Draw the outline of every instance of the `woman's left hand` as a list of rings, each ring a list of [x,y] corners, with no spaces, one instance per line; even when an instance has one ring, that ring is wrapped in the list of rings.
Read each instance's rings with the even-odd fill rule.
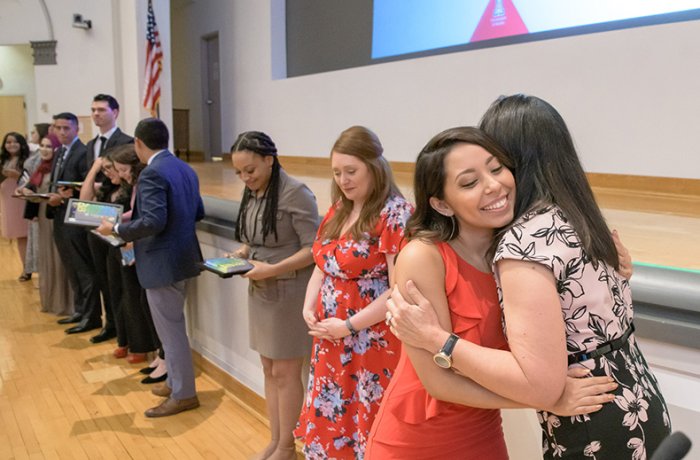
[[[328,318],[318,322],[316,326],[322,330],[325,330],[325,334],[320,334],[318,338],[323,338],[331,340],[337,340],[350,335],[350,332],[346,326],[344,320],[338,318],[332,317],[333,318]]]
[[[407,281],[406,286],[406,291],[409,295],[410,299],[404,299],[396,286],[393,290],[390,297],[387,301],[387,322],[390,326],[392,333],[404,343],[413,347],[427,350],[431,352],[437,351],[436,345],[432,343],[438,333],[443,330],[439,323],[437,315],[433,306],[421,293],[412,281]]]
[[[261,280],[276,276],[274,265],[259,261],[253,260],[248,260],[248,262],[252,264],[254,268],[241,276],[248,279],[253,280]]]
[[[618,384],[611,378],[607,376],[596,377],[592,377],[588,369],[580,367],[571,367],[567,373],[566,386],[562,395],[553,407],[545,408],[546,411],[562,416],[573,416],[591,413],[602,409],[603,405],[614,400],[614,394],[610,393],[617,388]]]

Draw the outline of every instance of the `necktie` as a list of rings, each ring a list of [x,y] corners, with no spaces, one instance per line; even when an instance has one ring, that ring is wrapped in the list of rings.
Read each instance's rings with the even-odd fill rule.
[[[106,137],[102,136],[100,136],[100,139],[101,143],[99,156],[102,157],[105,150],[108,139]]]
[[[65,146],[62,146],[58,151],[58,155],[56,171],[56,178],[57,180],[60,176],[62,172],[63,163],[64,163],[67,150]]]

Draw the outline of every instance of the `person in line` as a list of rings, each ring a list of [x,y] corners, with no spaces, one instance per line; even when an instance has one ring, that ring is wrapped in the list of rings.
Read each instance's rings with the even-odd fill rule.
[[[478,128],[460,127],[446,130],[433,137],[421,151],[416,161],[414,185],[416,209],[407,226],[410,241],[397,258],[394,281],[400,288],[408,279],[414,279],[417,286],[435,308],[441,326],[452,333],[453,340],[458,337],[486,347],[507,350],[507,343],[503,334],[495,281],[486,256],[496,230],[512,221],[515,186],[510,159],[496,143]],[[501,397],[471,382],[465,382],[454,373],[437,365],[430,353],[404,344],[401,359],[384,397],[370,434],[365,458],[370,460],[411,459],[473,458],[498,460],[508,458],[499,409],[526,407],[517,401]],[[578,415],[599,410],[612,396],[602,393],[615,387],[607,376],[587,379],[567,378],[567,391],[551,410],[558,414]],[[492,206],[502,200],[502,207]]]
[[[38,228],[36,241],[38,246],[36,255],[39,278],[39,290],[41,311],[55,314],[59,316],[69,316],[73,314],[72,305],[73,294],[53,237],[53,220],[47,217],[48,201],[38,198],[36,202],[27,201],[34,206],[25,208],[25,218],[34,219]],[[25,195],[37,193],[44,194],[49,192],[51,183],[50,179],[54,155],[60,144],[55,136],[47,136],[41,139],[39,153],[41,161],[34,169],[27,184],[17,191]],[[31,210],[31,215],[27,213]]]
[[[398,361],[400,345],[383,321],[395,256],[405,243],[404,228],[413,208],[398,191],[378,137],[366,127],[354,126],[342,132],[332,148],[331,161],[333,175],[332,192],[333,204],[324,218],[313,246],[315,267],[307,288],[303,312],[310,334],[314,336],[307,395],[295,434],[304,441],[304,452],[307,458],[363,458],[366,440],[383,395]]]
[[[128,347],[127,362],[141,362],[141,357],[145,358],[146,354],[162,348],[156,332],[146,294],[138,279],[135,266],[136,260],[129,261],[124,260],[121,248],[110,247],[108,258],[112,261],[108,266],[110,270],[108,274],[110,278],[120,279],[122,297],[113,301],[118,342],[119,346]],[[114,147],[107,155],[113,160],[115,172],[121,180],[122,187],[126,191],[122,222],[129,222],[133,215],[138,179],[145,166],[139,159],[132,143]],[[149,373],[141,382],[147,384],[163,382],[167,379],[167,370],[165,361],[159,354],[148,367]],[[133,249],[133,243],[127,243],[123,250]]]
[[[38,272],[39,242],[38,244],[39,232],[37,214],[39,206],[38,202],[27,201],[25,205],[24,214],[24,218],[28,220],[27,245],[24,264],[24,272],[18,280],[22,282],[31,280],[32,274]],[[30,154],[28,158],[24,163],[24,173],[26,178],[32,177],[42,160],[41,151],[41,140],[48,135],[49,123],[36,123],[30,134],[30,138],[28,143]],[[17,184],[22,188],[26,183]]]
[[[4,137],[0,149],[0,235],[4,238],[17,241],[18,254],[22,263],[23,271],[17,280],[22,281],[28,281],[31,277],[31,270],[28,274],[25,264],[25,259],[27,247],[28,222],[23,218],[25,205],[24,201],[13,197],[17,189],[18,181],[23,170],[25,161],[29,158],[30,152],[25,137],[16,132],[9,132]]]
[[[119,269],[122,257],[110,256],[110,245],[98,236],[91,233],[88,236],[88,242],[95,266],[97,270],[97,277],[100,283],[103,302],[110,305],[109,314],[115,317],[104,322],[114,328],[117,338],[117,348],[112,352],[115,358],[126,358],[130,362],[136,363],[145,360],[145,356],[137,356],[135,360],[128,358],[128,342],[124,328],[119,328],[123,321],[118,321],[121,316],[122,292],[122,281]],[[123,182],[116,170],[110,152],[94,160],[80,190],[80,200],[104,202],[121,205],[127,213],[130,209],[131,186]],[[101,183],[95,182],[98,176],[102,177]]]
[[[145,411],[145,417],[160,417],[172,415],[199,407],[199,401],[196,392],[194,371],[191,350],[187,335],[184,313],[187,280],[199,275],[202,258],[196,233],[196,222],[204,218],[204,209],[199,190],[199,182],[196,174],[191,167],[168,151],[169,132],[165,124],[157,118],[147,118],[139,122],[134,132],[136,152],[141,162],[147,165],[141,173],[137,184],[138,190],[131,220],[117,225],[104,220],[97,230],[105,236],[113,233],[128,242],[133,240],[137,276],[140,284],[145,289],[153,320],[164,350],[168,373],[166,384],[151,391],[157,395],[166,398],[160,404]]]
[[[467,340],[457,339],[451,354],[452,365],[459,374],[497,394],[539,408],[548,408],[563,393],[568,366],[587,370],[597,376],[609,376],[618,384],[613,403],[588,416],[560,417],[546,410],[537,411],[543,433],[543,454],[545,458],[594,456],[599,459],[647,458],[670,432],[670,419],[663,395],[635,340],[631,296],[628,280],[618,273],[618,250],[594,198],[567,127],[561,115],[547,102],[533,96],[516,95],[497,99],[483,116],[480,127],[498,142],[513,159],[517,186],[515,202],[506,195],[495,195],[485,211],[498,214],[505,207],[514,207],[515,220],[498,232],[491,254],[504,317],[504,327],[510,351],[489,349]],[[434,353],[448,341],[451,332],[442,328],[430,303],[411,283],[407,283],[405,292],[413,303],[406,302],[399,291],[394,291],[388,306],[394,331],[405,344]]]
[[[73,293],[74,315],[58,320],[59,324],[79,323],[65,330],[67,334],[80,333],[100,327],[100,299],[93,262],[87,244],[87,234],[84,228],[64,223],[69,198],[79,198],[79,191],[72,187],[52,185],[52,191],[47,212],[49,217],[53,219],[54,240],[57,247]],[[54,132],[62,145],[55,154],[51,178],[53,185],[58,181],[82,182],[87,174],[86,147],[78,137],[79,126],[77,117],[73,113],[66,112],[54,115]]]
[[[270,422],[271,442],[256,459],[296,459],[293,431],[303,402],[304,388],[302,377],[302,366],[311,349],[311,338],[302,316],[306,288],[313,269],[312,247],[319,223],[319,216],[315,196],[304,184],[289,176],[280,165],[275,144],[269,136],[262,132],[250,131],[239,134],[231,149],[233,169],[245,185],[236,225],[236,239],[243,244],[231,255],[248,259],[255,267],[243,276],[249,280],[248,310],[250,347],[259,353],[265,378],[265,396]]]
[[[92,166],[93,162],[109,153],[110,149],[120,145],[133,144],[133,138],[121,131],[117,125],[117,118],[119,114],[119,103],[113,96],[106,94],[98,94],[93,99],[91,106],[91,116],[93,123],[97,126],[99,131],[95,138],[91,139],[86,146],[88,152],[86,158],[88,171]],[[116,337],[115,314],[117,306],[113,304],[112,299],[117,299],[121,296],[111,294],[110,289],[119,289],[119,277],[110,281],[107,271],[108,246],[102,242],[94,235],[88,233],[88,244],[96,271],[96,276],[99,288],[102,295],[102,307],[104,311],[104,320],[103,325],[99,333],[89,339],[93,343],[100,343]],[[95,184],[105,184],[108,188],[112,182],[110,177],[103,173],[101,169],[97,169],[97,174],[94,179]],[[146,359],[141,355],[133,355],[126,358],[132,362],[141,362]],[[118,175],[114,173],[117,180],[116,188],[120,187]],[[105,190],[104,197],[110,192]]]

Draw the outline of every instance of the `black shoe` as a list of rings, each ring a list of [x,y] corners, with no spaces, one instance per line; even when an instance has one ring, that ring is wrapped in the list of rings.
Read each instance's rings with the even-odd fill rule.
[[[146,367],[141,369],[138,371],[142,374],[149,375],[154,371],[155,371],[156,367]]]
[[[109,329],[103,328],[98,334],[90,338],[90,342],[97,344],[111,339],[116,337],[116,331]]]
[[[81,322],[83,316],[79,313],[75,313],[70,316],[60,319],[56,322],[59,324],[66,324],[77,323]]]
[[[142,385],[143,384],[151,384],[163,382],[167,379],[167,373],[166,373],[162,375],[162,376],[154,378],[149,376],[141,380]]]
[[[101,327],[101,323],[89,323],[88,320],[83,320],[76,326],[66,329],[66,334],[72,334],[85,332],[96,329]]]

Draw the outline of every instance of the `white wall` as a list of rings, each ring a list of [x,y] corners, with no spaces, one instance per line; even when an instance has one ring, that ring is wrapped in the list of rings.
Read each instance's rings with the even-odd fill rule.
[[[150,115],[141,106],[145,47],[146,2],[141,0],[76,0],[46,1],[50,19],[48,22],[38,0],[3,1],[0,16],[0,45],[54,39],[58,42],[56,48],[57,64],[34,66],[34,103],[32,109],[36,121],[50,121],[53,114],[69,111],[81,116],[89,115],[92,98],[99,93],[115,94],[122,107],[119,124],[124,131],[132,133],[139,120]],[[161,79],[161,118],[171,127],[172,121],[172,108],[170,66],[170,3],[166,0],[154,0],[154,10],[159,27],[164,55],[164,69]],[[72,17],[75,12],[92,21],[92,29],[86,30],[72,27]]]
[[[191,108],[192,148],[201,149],[201,133],[197,132],[200,114],[199,37],[215,30],[220,30],[223,92],[224,148],[229,146],[237,132],[250,129],[265,130],[271,134],[285,155],[325,156],[340,131],[353,124],[365,124],[378,132],[389,160],[412,161],[430,137],[446,127],[476,123],[491,101],[501,94],[524,92],[537,95],[555,104],[569,124],[588,172],[597,172],[692,178],[700,178],[700,161],[694,136],[700,121],[697,103],[700,99],[700,21],[660,25],[463,52],[279,80],[271,79],[271,5],[280,2],[241,0],[211,0],[186,3],[173,11],[175,80],[175,105]]]
[[[34,80],[34,70],[32,53],[30,45],[7,45],[5,46],[0,46],[0,78],[3,82],[0,86],[0,96],[24,96],[26,107],[26,118],[27,134],[30,132],[34,123],[48,121],[43,119],[37,119]]]

